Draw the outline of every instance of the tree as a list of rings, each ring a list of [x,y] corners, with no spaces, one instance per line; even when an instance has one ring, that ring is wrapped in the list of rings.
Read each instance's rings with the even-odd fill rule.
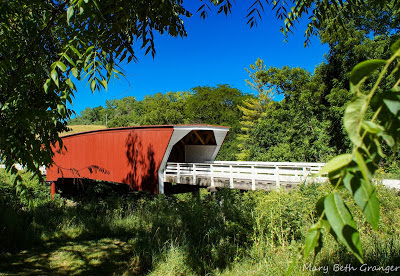
[[[237,155],[238,160],[250,160],[250,151],[246,146],[247,142],[250,138],[249,131],[265,114],[265,110],[273,98],[272,89],[267,89],[265,88],[267,84],[265,81],[266,75],[266,67],[261,59],[258,58],[254,65],[250,65],[250,69],[245,69],[252,80],[246,80],[246,82],[251,89],[256,93],[255,97],[250,97],[244,100],[242,104],[238,106],[239,110],[243,113],[241,122],[240,120],[242,134],[238,134],[238,147],[240,151]]]
[[[119,100],[106,100],[106,107],[105,112],[107,117],[104,123],[107,127],[122,127],[126,126],[139,125],[141,120],[141,117],[143,113],[143,106],[141,102],[137,101],[135,97],[131,96],[132,97],[125,97]]]
[[[66,122],[72,113],[66,106],[71,101],[76,88],[73,81],[86,79],[93,91],[102,88],[107,88],[107,84],[110,79],[121,74],[117,69],[121,62],[136,60],[134,46],[137,40],[141,47],[154,56],[155,48],[153,38],[155,32],[172,36],[185,36],[186,32],[184,28],[182,18],[191,14],[182,7],[182,1],[177,0],[163,1],[102,1],[101,5],[96,0],[44,1],[35,0],[31,1],[16,0],[14,1],[2,1],[0,5],[0,87],[0,120],[2,125],[0,135],[0,148],[1,162],[15,174],[13,164],[18,163],[40,176],[39,165],[51,163],[53,154],[51,147],[62,141],[57,135],[66,129]],[[14,183],[19,185],[21,179],[17,177]]]
[[[226,84],[224,85],[218,85],[215,87],[202,86],[193,88],[191,93],[191,97],[189,97],[185,106],[185,115],[190,123],[213,124],[231,126],[233,131],[237,131],[239,128],[239,114],[238,105],[242,100],[245,97],[241,91]]]
[[[394,35],[388,36],[384,35],[373,38],[368,37],[368,32],[364,30],[357,30],[356,23],[354,21],[346,23],[346,29],[351,31],[346,32],[343,27],[338,27],[336,31],[333,35],[323,31],[320,33],[321,41],[328,44],[330,48],[326,58],[326,62],[318,67],[319,73],[323,78],[322,80],[325,85],[325,97],[327,102],[325,104],[329,109],[327,117],[332,123],[329,133],[332,137],[332,145],[340,152],[345,152],[350,149],[350,142],[344,129],[342,120],[345,108],[348,102],[355,96],[349,88],[349,76],[352,69],[358,63],[368,59],[383,58],[389,58],[388,50],[390,46],[396,39],[399,35]],[[381,90],[387,89],[394,84],[392,77],[388,77],[382,84]],[[379,74],[375,74],[363,85],[371,89]],[[371,22],[376,21],[371,19]]]
[[[188,123],[197,124],[206,124],[231,126],[230,130],[218,155],[219,160],[236,160],[237,144],[236,137],[240,131],[240,122],[241,114],[238,106],[243,104],[243,102],[248,96],[243,94],[241,91],[228,85],[224,84],[225,85],[218,85],[215,87],[202,86],[193,88],[185,106],[185,115]]]
[[[324,86],[320,84],[321,76],[317,74],[311,75],[311,73],[301,68],[292,68],[285,66],[281,68],[272,67],[265,69],[258,81],[262,81],[267,89],[277,94],[281,94],[285,97],[279,102],[271,101],[263,112],[263,116],[255,121],[248,131],[248,139],[243,142],[251,160],[278,161],[317,162],[325,162],[335,151],[329,146],[330,138],[327,132],[330,126],[330,122],[325,120],[324,115],[326,111],[324,104]]]
[[[186,122],[184,111],[184,107],[189,96],[188,92],[169,92],[165,94],[157,93],[152,96],[147,96],[142,100],[143,108],[143,114],[141,118],[140,125],[155,125],[178,124],[182,124]]]

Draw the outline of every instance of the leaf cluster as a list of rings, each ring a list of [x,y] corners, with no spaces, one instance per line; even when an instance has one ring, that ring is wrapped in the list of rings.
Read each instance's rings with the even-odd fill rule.
[[[58,134],[66,130],[66,123],[72,114],[66,105],[71,104],[76,90],[75,82],[85,80],[92,91],[107,89],[107,83],[113,78],[123,75],[119,69],[119,63],[136,61],[136,52],[141,49],[155,56],[154,34],[158,33],[173,36],[187,36],[181,19],[192,15],[182,7],[182,1],[106,1],[88,0],[42,1],[17,1],[1,1],[0,8],[0,119],[1,124],[0,139],[0,162],[6,165],[8,170],[16,174],[15,164],[21,164],[28,170],[41,177],[39,166],[52,163],[52,146],[62,142]],[[18,186],[19,180],[14,184]]]
[[[400,56],[400,40],[391,45],[392,56],[387,60],[367,60],[355,66],[350,75],[350,87],[356,96],[345,109],[344,124],[348,135],[354,146],[352,153],[340,155],[330,160],[324,168],[320,171],[319,175],[328,174],[330,181],[334,187],[333,192],[319,200],[317,204],[317,210],[320,218],[308,232],[305,246],[302,251],[302,256],[306,258],[313,249],[316,256],[322,245],[323,228],[329,232],[342,243],[363,263],[363,256],[359,233],[350,210],[343,200],[338,192],[343,187],[347,189],[371,226],[374,230],[378,229],[380,213],[379,202],[376,194],[376,190],[372,179],[381,159],[385,155],[380,144],[384,143],[393,149],[400,141],[400,99],[398,86],[400,82],[400,76],[398,72],[400,64],[398,60]],[[377,93],[378,88],[393,63],[395,67],[390,74],[395,77],[396,81],[392,88],[381,93]],[[373,72],[381,68],[379,77],[370,91],[364,91],[362,85]],[[375,114],[371,119],[366,118],[366,113],[370,106]]]

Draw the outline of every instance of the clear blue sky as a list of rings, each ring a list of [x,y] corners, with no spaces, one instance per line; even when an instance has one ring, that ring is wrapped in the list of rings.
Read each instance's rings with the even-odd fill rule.
[[[138,63],[123,64],[121,68],[125,69],[126,79],[116,80],[110,83],[107,91],[92,93],[86,83],[79,83],[72,108],[77,114],[87,107],[104,106],[107,99],[118,99],[128,96],[135,96],[139,101],[146,95],[152,95],[159,92],[164,93],[170,91],[186,91],[197,86],[215,86],[219,84],[228,84],[246,93],[251,93],[244,80],[249,78],[245,70],[250,64],[254,64],[258,57],[262,59],[267,67],[272,66],[281,67],[285,65],[293,67],[302,67],[313,72],[316,66],[324,60],[323,54],[328,51],[327,46],[321,44],[317,38],[313,39],[310,47],[304,48],[304,37],[305,23],[298,25],[293,35],[289,35],[288,42],[284,43],[284,35],[278,31],[282,23],[275,18],[275,14],[266,7],[263,19],[257,26],[250,29],[245,18],[247,13],[248,1],[237,1],[232,10],[232,14],[227,16],[210,12],[207,20],[202,20],[196,12],[201,3],[200,1],[190,1],[190,5],[185,7],[194,14],[191,18],[184,20],[188,36],[184,38],[176,38],[158,35],[154,38],[157,52],[154,61],[150,54],[144,57],[144,51],[137,51]]]

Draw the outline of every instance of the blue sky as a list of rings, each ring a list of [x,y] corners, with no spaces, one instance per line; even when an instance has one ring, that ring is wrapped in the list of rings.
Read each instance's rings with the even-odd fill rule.
[[[154,60],[150,54],[144,57],[144,51],[137,51],[138,63],[122,64],[127,79],[111,81],[107,91],[92,93],[86,83],[77,83],[78,90],[73,101],[72,109],[78,114],[87,107],[104,106],[107,99],[120,99],[127,96],[135,96],[139,101],[146,95],[152,95],[159,92],[164,93],[171,91],[186,91],[197,86],[215,86],[219,84],[228,84],[246,93],[252,93],[244,81],[249,78],[245,70],[250,64],[254,64],[258,57],[264,60],[264,64],[268,67],[272,66],[279,67],[286,65],[293,67],[302,67],[312,72],[324,59],[324,53],[328,51],[328,47],[321,44],[317,38],[313,38],[311,46],[304,48],[304,39],[305,22],[297,26],[294,35],[289,35],[288,42],[284,42],[283,34],[279,32],[281,21],[277,20],[273,12],[266,8],[262,20],[257,26],[250,29],[246,22],[247,6],[246,1],[237,1],[232,10],[232,14],[227,16],[210,12],[206,20],[202,20],[196,11],[200,5],[200,1],[190,1],[192,6],[184,6],[194,14],[191,18],[184,20],[188,36],[184,38],[177,38],[155,35],[155,43],[157,52]]]

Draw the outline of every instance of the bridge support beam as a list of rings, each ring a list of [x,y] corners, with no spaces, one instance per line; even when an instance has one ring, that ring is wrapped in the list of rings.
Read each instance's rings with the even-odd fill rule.
[[[56,186],[55,182],[52,182],[51,185],[51,198],[53,201],[54,198],[55,193],[56,195]]]

